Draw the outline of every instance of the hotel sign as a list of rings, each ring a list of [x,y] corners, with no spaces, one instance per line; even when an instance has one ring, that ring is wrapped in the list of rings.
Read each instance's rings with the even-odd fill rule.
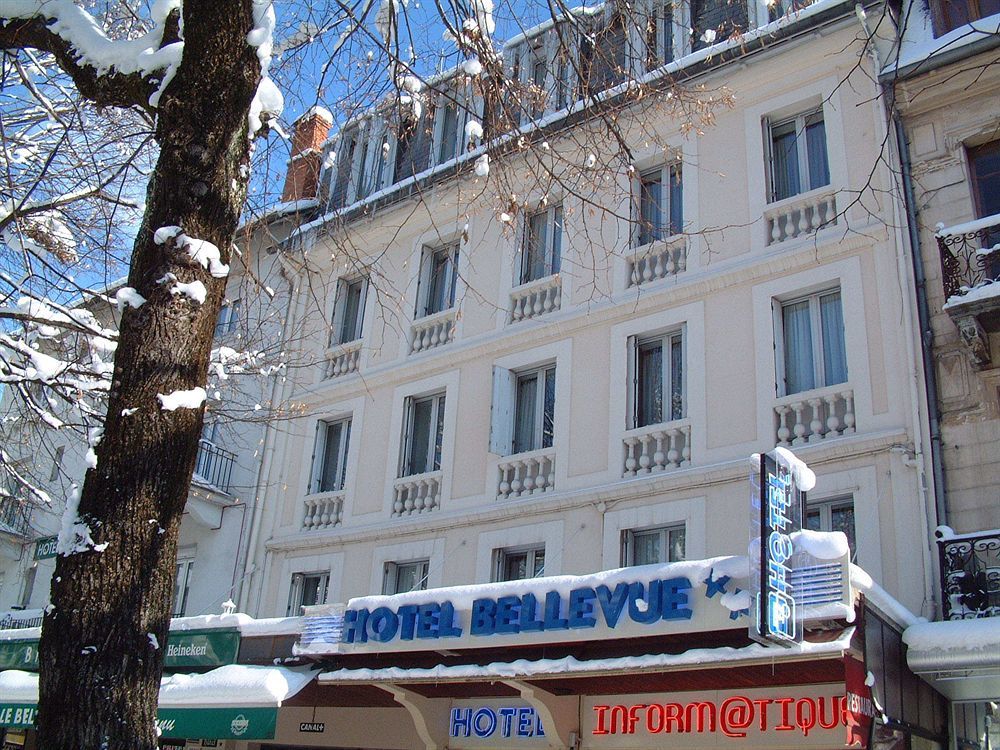
[[[789,646],[802,641],[801,624],[792,580],[794,548],[792,534],[802,529],[802,509],[806,494],[799,490],[792,476],[791,468],[781,458],[771,454],[762,454],[751,473],[751,513],[750,576],[751,608],[750,637],[760,642]]]

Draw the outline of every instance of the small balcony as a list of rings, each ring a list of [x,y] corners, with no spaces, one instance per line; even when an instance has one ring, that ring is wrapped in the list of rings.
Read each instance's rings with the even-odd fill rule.
[[[195,465],[194,478],[220,491],[228,494],[231,487],[232,473],[236,455],[205,439],[201,439]]]
[[[301,530],[307,531],[331,529],[341,525],[342,519],[345,494],[343,490],[333,492],[323,493],[306,497],[304,501],[304,512]]]
[[[535,495],[539,495],[555,490],[555,449],[550,447],[517,454],[504,459],[498,466],[497,500],[515,499]]]
[[[393,517],[403,517],[422,514],[431,512],[440,506],[441,483],[443,475],[441,470],[399,478],[395,480],[392,513]]]
[[[457,316],[456,310],[452,308],[425,317],[415,321],[411,326],[410,345],[410,353],[417,353],[450,343],[454,338]]]
[[[32,536],[30,521],[32,512],[32,507],[30,503],[12,494],[8,494],[4,489],[0,487],[0,533],[5,533],[22,538],[28,538]]]
[[[780,398],[774,409],[775,417],[775,435],[777,444],[784,447],[797,447],[821,442],[855,432],[855,410],[853,390],[845,383],[835,386],[807,391]]]
[[[944,308],[958,328],[963,341],[970,350],[976,369],[990,368],[992,359],[988,334],[1000,332],[1000,215],[993,215],[969,223],[941,229],[936,234],[946,303]]]
[[[357,372],[360,356],[362,340],[358,339],[354,341],[337,345],[327,350],[323,376],[324,380],[340,377],[352,373]]]
[[[835,191],[828,186],[819,189],[796,195],[770,205],[765,208],[766,246],[811,235],[823,228],[836,225],[838,214]]]
[[[939,535],[938,543],[942,586],[942,614],[944,620],[964,620],[1000,616],[1000,529],[961,535]]]
[[[688,465],[691,457],[691,424],[686,420],[648,426],[629,431],[623,439],[624,454],[622,476],[628,478],[658,473]]]
[[[628,261],[628,287],[639,286],[673,276],[686,270],[688,249],[686,236],[678,235],[664,240],[658,240],[638,248]]]
[[[510,322],[513,323],[538,317],[560,309],[561,305],[561,278],[559,274],[555,274],[519,286],[512,290],[510,296]]]

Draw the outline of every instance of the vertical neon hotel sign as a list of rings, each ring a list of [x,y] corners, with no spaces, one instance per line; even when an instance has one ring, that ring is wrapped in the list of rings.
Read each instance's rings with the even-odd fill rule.
[[[750,583],[753,615],[750,625],[750,637],[758,641],[789,646],[802,640],[792,578],[794,549],[792,534],[802,528],[802,509],[806,494],[799,490],[787,465],[772,454],[761,454],[759,463],[751,472],[751,567]]]

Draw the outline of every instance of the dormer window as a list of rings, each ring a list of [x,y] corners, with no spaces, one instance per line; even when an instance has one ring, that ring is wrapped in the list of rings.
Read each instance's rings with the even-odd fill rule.
[[[935,37],[939,37],[965,24],[1000,13],[1000,0],[931,0],[931,7]]]

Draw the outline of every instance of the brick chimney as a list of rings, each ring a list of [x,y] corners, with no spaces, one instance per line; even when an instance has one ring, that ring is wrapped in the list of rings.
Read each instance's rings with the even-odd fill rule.
[[[318,180],[321,167],[322,147],[328,136],[333,120],[329,111],[319,106],[310,109],[296,120],[293,125],[292,150],[281,200],[287,202],[317,197]]]

